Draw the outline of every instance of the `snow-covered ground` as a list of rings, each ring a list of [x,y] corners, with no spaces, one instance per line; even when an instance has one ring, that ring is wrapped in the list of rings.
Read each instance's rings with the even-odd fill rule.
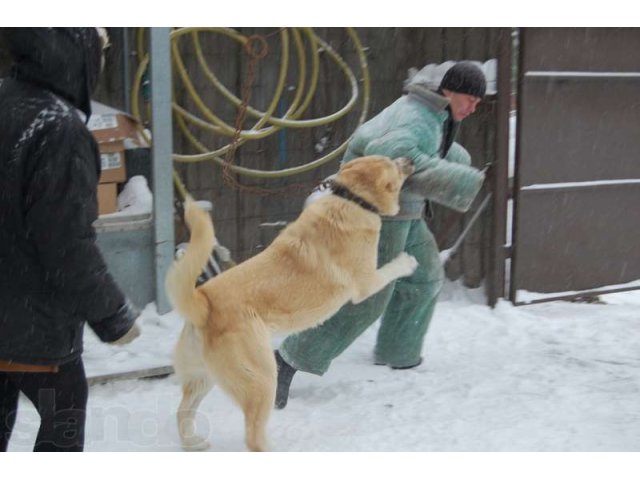
[[[181,452],[174,418],[181,391],[174,375],[160,379],[117,381],[90,387],[86,447],[89,452],[161,452],[151,457],[110,456],[109,461],[86,454],[76,460],[92,478],[135,477],[200,477],[206,475],[287,479],[368,478],[477,478],[506,479],[637,478],[640,446],[640,290],[601,296],[605,304],[579,304],[560,301],[516,307],[502,300],[494,310],[486,306],[482,289],[469,290],[456,283],[446,284],[424,346],[424,363],[414,370],[396,371],[371,364],[377,324],[367,331],[337,360],[323,378],[301,373],[294,378],[289,405],[282,411],[274,410],[268,430],[272,448],[279,452],[352,452],[348,454],[252,455],[251,461],[240,461],[233,452],[245,452],[243,419],[239,410],[217,389],[204,400],[197,418],[199,433],[209,438],[215,457],[166,452]],[[87,329],[84,359],[89,377],[171,365],[171,350],[183,323],[173,312],[159,317],[153,304],[146,307],[141,320],[143,335],[132,344],[121,348],[103,344]],[[27,469],[52,477],[69,478],[67,456],[47,456],[47,462],[22,462],[23,456],[8,456],[2,471],[24,476]],[[33,406],[23,398],[9,451],[31,451],[39,421]],[[510,158],[514,158],[515,115],[511,117]],[[558,457],[547,452],[573,452]],[[499,457],[484,452],[504,452]],[[274,348],[282,340],[274,338]],[[513,159],[508,170],[513,174]]]
[[[294,378],[289,405],[283,410],[274,410],[268,430],[273,450],[279,451],[330,452],[550,452],[638,452],[640,446],[640,290],[603,296],[604,304],[581,304],[560,301],[516,307],[502,300],[494,310],[486,306],[482,289],[469,290],[456,283],[446,284],[424,347],[424,364],[413,370],[397,371],[371,364],[376,324],[337,359],[324,377],[300,373]],[[91,387],[88,411],[86,451],[180,451],[174,416],[181,393],[174,375],[162,379],[118,381]],[[118,347],[101,344],[87,331],[85,360],[89,376],[168,364],[172,346],[181,327],[181,320],[173,313],[158,317],[152,304],[145,310],[142,336],[129,346]],[[197,421],[200,432],[210,440],[212,451],[232,452],[245,451],[243,419],[239,410],[218,390],[214,389],[202,404]],[[38,425],[37,415],[29,402],[23,400],[9,451],[30,451]]]

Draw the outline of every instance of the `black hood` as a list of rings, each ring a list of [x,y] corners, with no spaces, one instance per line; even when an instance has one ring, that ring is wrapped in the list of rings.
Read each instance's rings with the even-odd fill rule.
[[[89,117],[91,112],[90,97],[97,84],[101,68],[101,60],[102,56],[100,40],[96,28],[90,27],[81,28],[5,28],[4,33],[9,50],[14,61],[12,76],[22,81],[32,83],[49,90],[62,97],[81,110]]]

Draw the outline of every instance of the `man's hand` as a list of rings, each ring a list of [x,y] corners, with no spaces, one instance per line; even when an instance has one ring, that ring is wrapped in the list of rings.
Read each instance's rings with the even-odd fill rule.
[[[130,343],[140,335],[141,331],[137,323],[134,323],[130,330],[124,335],[118,339],[112,342],[109,342],[113,345],[121,346]]]
[[[139,328],[134,326],[142,313],[130,300],[125,299],[124,303],[120,306],[116,312],[104,318],[92,320],[87,323],[102,342],[113,344],[117,342],[127,343],[139,335]],[[126,342],[122,338],[128,335]]]

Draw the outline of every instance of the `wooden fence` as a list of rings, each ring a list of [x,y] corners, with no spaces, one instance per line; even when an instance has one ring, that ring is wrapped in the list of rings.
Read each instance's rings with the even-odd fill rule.
[[[371,118],[399,97],[409,68],[452,60],[486,60],[497,57],[498,28],[357,28],[356,32],[365,48],[371,79],[371,96],[367,118]],[[308,191],[283,195],[261,196],[228,187],[223,182],[221,167],[211,161],[176,165],[188,189],[196,198],[210,201],[214,204],[213,215],[219,240],[230,249],[235,260],[243,260],[256,253],[269,239],[269,231],[260,224],[290,221],[298,215]],[[306,164],[341,145],[354,130],[362,110],[359,102],[346,117],[332,124],[306,129],[284,129],[262,140],[249,142],[237,149],[233,160],[237,165],[264,170],[272,170]],[[201,34],[204,55],[212,70],[227,87],[238,95],[247,73],[247,58],[237,43],[220,34]],[[449,278],[464,277],[465,285],[477,287],[485,276],[491,211],[487,210],[468,236],[459,253],[446,267]],[[474,165],[480,166],[494,159],[495,117],[496,109],[495,98],[489,96],[481,105],[477,113],[463,123],[458,139],[471,153]],[[344,75],[326,54],[321,54],[317,91],[304,118],[322,117],[337,111],[348,101],[351,91]],[[108,56],[107,69],[95,96],[97,100],[125,110],[123,58],[127,58],[133,70],[137,59],[123,50],[123,29],[113,28],[111,32],[113,46]],[[272,99],[282,48],[278,30],[240,28],[244,35],[259,33],[267,36],[269,53],[259,64],[251,95],[251,106],[264,110]],[[234,124],[236,110],[208,82],[198,65],[191,43],[185,39],[179,46],[190,78],[206,104],[229,123]],[[433,219],[428,220],[442,248],[450,246],[462,229],[466,216],[436,206]],[[361,77],[356,51],[344,28],[317,28],[316,33],[342,56],[360,81]],[[319,181],[338,169],[337,159],[308,173],[279,180],[259,180],[239,175],[238,180],[246,185],[273,188],[301,182]],[[183,84],[174,72],[174,99],[194,114],[198,112],[187,96]],[[210,132],[194,129],[193,134],[211,149],[228,143],[228,138],[216,136]],[[187,154],[197,153],[174,126],[174,151]],[[295,55],[291,52],[287,88],[294,86],[298,73],[295,66]],[[286,108],[296,89],[286,88],[279,111]],[[185,240],[185,232],[178,221],[176,242]],[[129,35],[129,51],[135,47],[134,29],[126,29]]]

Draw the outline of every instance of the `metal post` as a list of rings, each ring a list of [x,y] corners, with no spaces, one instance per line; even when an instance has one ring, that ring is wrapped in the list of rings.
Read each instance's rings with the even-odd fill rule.
[[[131,112],[131,102],[130,98],[131,80],[131,66],[130,68],[131,55],[129,37],[129,29],[125,27],[121,29],[122,35],[122,45],[123,83],[123,103],[124,105],[123,110],[129,113]]]
[[[505,250],[508,190],[509,122],[511,95],[511,41],[511,28],[501,28],[499,32],[497,86],[498,87],[496,120],[497,124],[496,135],[496,158],[493,165],[492,180],[493,201],[491,241],[489,255],[489,267],[487,277],[487,290],[488,304],[493,307],[497,303],[497,299],[505,296]]]
[[[154,216],[155,265],[156,306],[159,314],[167,313],[171,309],[164,287],[165,276],[174,256],[173,190],[172,179],[172,153],[173,149],[172,140],[170,37],[170,28],[152,27],[150,37],[150,64],[152,127],[152,146],[154,201],[153,211]]]

